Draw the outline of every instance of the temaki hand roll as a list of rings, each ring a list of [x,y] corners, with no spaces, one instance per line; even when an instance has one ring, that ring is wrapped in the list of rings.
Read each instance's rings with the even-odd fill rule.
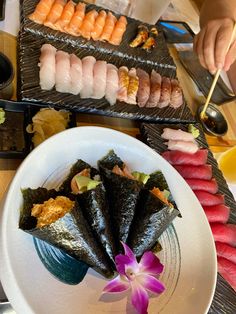
[[[155,246],[158,239],[171,223],[176,216],[179,215],[179,210],[175,208],[168,198],[170,194],[168,190],[165,190],[168,186],[162,173],[158,172],[151,175],[140,194],[140,198],[130,230],[128,238],[127,243],[137,257],[140,257],[145,251],[150,250]],[[161,189],[161,184],[164,189]]]
[[[69,174],[67,178],[60,188],[61,191],[72,193],[75,195],[80,205],[84,215],[93,233],[96,238],[101,244],[109,256],[112,261],[114,261],[114,255],[115,253],[113,236],[111,230],[111,224],[109,212],[108,208],[108,204],[105,193],[105,189],[99,175],[98,171],[82,160],[78,160],[72,167]]]
[[[76,200],[74,201],[65,196],[63,196],[54,190],[47,190],[43,188],[33,189],[28,188],[22,191],[24,202],[21,214],[19,226],[22,230],[63,250],[68,254],[77,259],[86,263],[104,276],[108,278],[113,276],[113,272],[109,264],[109,260],[105,255],[92,234],[86,220],[78,203]]]
[[[117,156],[112,149],[104,158],[98,161],[99,170],[101,174],[105,187],[107,193],[107,197],[109,202],[109,208],[112,224],[112,231],[115,236],[116,252],[117,254],[121,249],[121,241],[126,243],[131,223],[133,219],[136,208],[138,201],[140,192],[143,185],[138,181],[135,178],[121,159]]]

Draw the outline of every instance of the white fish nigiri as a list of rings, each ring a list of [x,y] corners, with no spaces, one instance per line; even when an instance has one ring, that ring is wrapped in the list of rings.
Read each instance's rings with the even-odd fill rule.
[[[80,93],[80,97],[83,98],[88,98],[92,97],[93,93],[93,81],[94,83],[93,75],[93,71],[96,60],[93,56],[87,56],[82,59],[82,67],[83,75],[82,79],[83,85]]]
[[[67,53],[63,51],[57,51],[56,54],[56,89],[58,92],[65,93],[70,93],[71,86],[70,67],[70,55]]]
[[[80,92],[82,88],[82,62],[80,58],[73,54],[71,54],[70,57],[70,69],[71,85],[70,92],[75,95],[78,95]]]
[[[105,95],[106,88],[107,74],[107,63],[108,62],[99,60],[100,61],[96,61],[93,71],[94,76],[93,77],[94,81],[93,82],[93,93],[92,98],[99,99],[103,98]]]
[[[49,44],[43,44],[41,48],[41,53],[39,61],[40,61],[39,65],[40,69],[39,74],[40,82],[40,86],[42,90],[51,90],[54,86],[55,85],[56,67],[55,54],[56,56],[56,48]]]
[[[175,140],[186,141],[190,141],[194,142],[195,140],[193,135],[192,134],[192,133],[184,131],[180,129],[165,128],[164,127],[163,132],[161,135],[162,138],[168,140]]]
[[[119,80],[118,71],[117,67],[112,64],[107,64],[107,79],[106,86],[105,97],[110,104],[110,105],[114,105],[116,103],[117,95],[119,88]]]
[[[197,152],[199,148],[196,142],[189,141],[175,140],[169,140],[169,141],[165,143],[168,147],[169,150],[175,150],[188,153],[193,154]]]

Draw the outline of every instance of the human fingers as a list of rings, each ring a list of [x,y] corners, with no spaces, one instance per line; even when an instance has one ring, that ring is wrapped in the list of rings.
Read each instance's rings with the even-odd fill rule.
[[[233,44],[231,46],[228,53],[227,54],[225,59],[224,70],[227,71],[228,71],[230,67],[234,62],[236,59],[236,39]]]
[[[204,68],[207,68],[207,66],[206,66],[203,54],[203,44],[205,33],[205,28],[203,28],[195,37],[194,45],[194,49],[198,56],[199,60],[201,64]]]

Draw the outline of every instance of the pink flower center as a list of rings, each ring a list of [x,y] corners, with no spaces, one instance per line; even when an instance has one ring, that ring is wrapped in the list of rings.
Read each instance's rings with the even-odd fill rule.
[[[135,279],[136,275],[134,271],[132,270],[134,269],[128,268],[126,270],[126,275],[129,280],[132,281]]]

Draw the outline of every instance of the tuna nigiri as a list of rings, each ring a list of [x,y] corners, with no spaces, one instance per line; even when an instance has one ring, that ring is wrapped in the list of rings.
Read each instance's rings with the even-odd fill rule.
[[[189,141],[193,141],[195,140],[193,135],[191,134],[193,133],[186,132],[180,129],[165,128],[164,127],[163,132],[161,135],[162,138],[168,140],[176,140]]]
[[[97,18],[98,14],[96,10],[91,10],[93,11],[89,11],[85,16],[82,24],[80,28],[79,32],[81,35],[83,37],[89,40],[91,37],[91,33],[93,32],[96,18]]]
[[[194,192],[198,199],[201,205],[206,206],[211,206],[221,204],[225,203],[224,202],[224,195],[218,194],[212,194],[208,192],[204,191],[194,191]]]
[[[29,19],[39,24],[43,24],[46,19],[46,18],[50,11],[53,4],[54,0],[41,0],[37,5],[33,13],[29,15]]]
[[[207,206],[203,206],[204,211],[207,217],[209,223],[213,223],[217,222],[221,223],[225,223],[228,221],[230,213],[230,208],[223,204],[217,204],[219,205]]]
[[[136,74],[136,70],[135,68],[131,68],[129,71],[128,76],[129,74],[129,83],[127,93],[127,103],[130,104],[136,104],[136,97],[139,85],[139,80],[137,75]]]
[[[106,61],[96,61],[93,71],[94,76],[93,79],[94,80],[93,85],[93,94],[92,98],[99,99],[105,96],[106,87],[107,75],[107,65]]]
[[[216,180],[214,178],[210,180],[192,179],[186,179],[187,184],[188,183],[192,190],[201,190],[206,191],[210,193],[215,194],[216,193],[218,189],[218,185]]]
[[[193,154],[197,152],[199,148],[196,142],[190,141],[174,140],[170,140],[164,144],[168,145],[167,146],[169,150],[177,150],[179,151]]]
[[[153,69],[151,73],[150,86],[150,94],[147,104],[146,102],[146,107],[156,107],[160,99],[161,91],[161,82],[162,80],[161,75],[154,70]]]
[[[56,67],[55,57],[56,53],[56,48],[49,44],[43,44],[41,48],[40,62],[39,64],[40,68],[39,75],[40,81],[40,85],[41,89],[46,90],[50,90],[54,87],[55,83]]]
[[[105,97],[110,104],[110,105],[114,105],[116,103],[118,88],[119,90],[119,83],[118,70],[115,66],[111,64],[107,64],[107,77],[106,88]]]
[[[65,93],[69,93],[71,90],[71,86],[70,67],[70,55],[67,53],[63,51],[57,51],[56,54],[56,89],[58,92]]]
[[[106,11],[102,10],[101,10],[98,15],[95,21],[94,28],[92,32],[91,31],[91,36],[94,41],[95,39],[95,41],[99,39],[103,31],[103,27],[104,28],[107,15]]]
[[[236,264],[236,248],[233,247],[225,243],[219,242],[217,242],[215,243],[217,254],[220,258],[221,257],[225,258]]]
[[[82,63],[81,61],[76,55],[72,54],[70,56],[70,69],[71,87],[70,92],[75,95],[78,95],[80,92],[82,88]]]
[[[129,82],[129,77],[128,73],[129,71],[127,67],[123,66],[121,67],[120,67],[118,71],[119,81],[119,88],[117,97],[119,101],[122,101],[127,102],[127,97]]]
[[[207,164],[207,165],[194,166],[190,165],[174,165],[175,169],[180,173],[183,178],[188,179],[197,179],[210,180],[212,177],[212,166]]]
[[[114,45],[120,45],[124,32],[126,31],[127,21],[126,17],[123,16],[122,15],[116,23],[113,31],[109,40],[110,43]]]
[[[139,86],[137,94],[138,106],[140,107],[144,107],[146,104],[149,98],[150,94],[150,81],[149,74],[145,71],[139,68],[137,70],[137,75],[139,79]]]
[[[215,241],[219,242],[226,243],[235,247],[236,245],[236,225],[230,224],[212,223],[210,225],[213,235]]]
[[[72,17],[69,24],[66,26],[65,27],[65,31],[70,34],[76,36],[80,35],[79,34],[79,30],[82,24],[83,20],[85,16],[85,11],[86,7],[85,3],[79,2],[76,7],[75,12]]]
[[[180,86],[179,87],[179,82],[175,79],[171,79],[171,92],[170,103],[170,107],[177,109],[179,107],[183,104],[183,99],[182,90]]]
[[[65,6],[61,15],[57,22],[54,25],[54,27],[62,32],[66,31],[65,30],[65,27],[69,24],[73,15],[75,11],[75,5],[73,1],[71,0],[70,0]]]
[[[87,98],[92,97],[93,93],[93,81],[94,83],[93,76],[93,71],[96,60],[93,56],[87,56],[82,59],[82,63],[83,79],[83,87],[80,94],[81,98]]]
[[[217,262],[218,260],[218,271],[221,275],[229,284],[235,291],[236,293],[236,264],[222,257],[218,257]]]
[[[109,41],[110,38],[112,34],[117,20],[115,16],[110,12],[108,12],[105,22],[105,23],[102,34],[101,35],[99,39],[99,40],[104,41]]]
[[[167,77],[162,77],[161,91],[160,98],[159,102],[157,106],[159,107],[157,108],[163,108],[169,105],[171,97],[171,82],[169,78]]]
[[[56,30],[57,29],[55,25],[56,21],[60,18],[63,11],[65,5],[65,1],[63,0],[55,0],[49,13],[44,23],[44,25],[51,28]]]
[[[165,151],[162,155],[168,162],[174,165],[192,165],[197,166],[206,164],[207,160],[208,153],[207,149],[200,149],[194,154],[187,153],[178,151]]]

